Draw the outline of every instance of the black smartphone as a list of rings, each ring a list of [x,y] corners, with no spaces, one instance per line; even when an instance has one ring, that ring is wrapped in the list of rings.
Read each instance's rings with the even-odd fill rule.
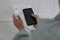
[[[34,14],[33,10],[31,9],[33,8],[25,8],[27,9],[23,9],[23,13],[25,17],[26,22],[28,26],[37,24],[36,18],[35,18],[30,14]]]

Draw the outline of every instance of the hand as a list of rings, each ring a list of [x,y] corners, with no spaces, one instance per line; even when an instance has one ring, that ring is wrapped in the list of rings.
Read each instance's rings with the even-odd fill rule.
[[[40,17],[38,15],[32,14],[33,17],[37,19],[36,20],[40,19]]]
[[[13,22],[16,27],[16,28],[20,30],[24,28],[24,26],[22,20],[19,15],[15,16],[13,13]]]
[[[38,15],[32,14],[33,17],[37,19],[36,20],[40,19],[40,17]],[[38,25],[32,25],[36,28],[37,28]]]

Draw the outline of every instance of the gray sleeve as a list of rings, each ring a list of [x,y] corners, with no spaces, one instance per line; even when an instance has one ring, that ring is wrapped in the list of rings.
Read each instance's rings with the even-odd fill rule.
[[[38,29],[40,32],[40,36],[41,36],[43,40],[60,40],[60,21],[57,21],[53,19],[40,19],[42,20],[38,20],[38,24],[39,28]]]
[[[56,20],[60,20],[60,12],[54,19]]]
[[[13,39],[14,40],[28,40],[29,36],[29,35],[25,30],[24,28],[23,30],[21,30],[17,33]]]

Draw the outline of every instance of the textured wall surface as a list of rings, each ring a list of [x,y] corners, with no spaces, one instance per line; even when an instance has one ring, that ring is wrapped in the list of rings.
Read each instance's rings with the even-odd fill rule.
[[[21,9],[21,6],[26,5],[26,6],[31,5],[33,9],[34,13],[35,13],[42,17],[43,18],[53,18],[58,14],[59,10],[58,4],[58,0],[0,0],[0,40],[12,40],[14,36],[18,31],[15,27],[12,22],[11,23],[13,11],[11,10],[15,7],[13,6],[19,6],[20,8]],[[21,13],[20,14],[21,16]],[[20,10],[20,11],[21,11],[21,10]]]

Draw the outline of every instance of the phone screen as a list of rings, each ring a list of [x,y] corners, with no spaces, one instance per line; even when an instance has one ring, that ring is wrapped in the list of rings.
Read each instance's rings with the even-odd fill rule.
[[[23,9],[23,11],[25,18],[26,22],[29,27],[29,25],[33,25],[37,24],[36,18],[32,17],[32,15],[30,15],[35,13],[33,12],[32,8],[25,8],[27,9]]]

